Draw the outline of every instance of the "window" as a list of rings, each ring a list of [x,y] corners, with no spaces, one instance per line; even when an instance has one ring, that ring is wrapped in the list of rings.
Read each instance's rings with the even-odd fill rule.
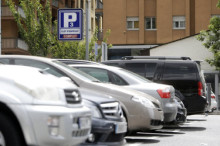
[[[120,77],[114,73],[110,72],[109,73],[111,83],[118,85],[127,85],[127,83]]]
[[[82,8],[83,10],[84,6],[84,0],[81,0],[80,3],[80,8]]]
[[[102,82],[110,82],[109,76],[108,75],[108,71],[102,69],[92,68],[79,67],[75,67],[78,69],[86,73],[99,80]]]
[[[129,70],[138,74],[142,76],[145,76],[145,63],[125,63],[125,69]]]
[[[80,70],[94,77],[102,82],[109,82],[113,84],[120,85],[127,85],[127,83],[120,77],[114,73],[108,71],[108,70],[96,68],[82,67],[76,67]]]
[[[173,16],[173,29],[185,29],[185,16]]]
[[[155,63],[147,63],[146,66],[146,78],[151,79],[153,79],[156,69],[157,64]]]
[[[193,64],[187,64],[187,63],[185,64],[181,63],[183,64],[177,63],[169,63],[165,64],[165,67],[163,77],[164,80],[171,80],[169,79],[176,80],[195,80],[197,75],[196,73],[197,73],[196,69]]]
[[[137,17],[128,17],[127,20],[127,30],[139,30],[139,18]]]
[[[210,16],[212,17],[210,18],[216,17],[220,18],[220,14],[215,14]]]
[[[153,30],[156,29],[156,18],[154,17],[149,17],[145,18],[145,29],[149,30]]]
[[[14,59],[14,64],[17,65],[21,65],[33,67],[39,68],[46,71],[47,72],[58,77],[62,77],[66,76],[66,75],[52,66],[48,64],[41,62],[33,60],[19,59]]]

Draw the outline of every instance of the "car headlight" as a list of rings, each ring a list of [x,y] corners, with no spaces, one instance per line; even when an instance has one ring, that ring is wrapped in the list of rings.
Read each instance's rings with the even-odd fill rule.
[[[138,102],[145,106],[146,107],[151,107],[151,108],[155,107],[153,103],[149,100],[143,97],[137,97],[133,96],[131,99],[136,102]]]
[[[48,83],[43,84],[41,81],[37,82],[33,82],[25,80],[20,81],[16,80],[18,81],[15,81],[15,85],[22,90],[33,97],[33,104],[52,104],[65,105],[66,103],[65,97],[63,89],[50,85],[54,83]]]
[[[97,106],[94,106],[96,105],[91,102],[86,100],[83,100],[82,103],[84,105],[90,109],[92,114],[92,117],[97,118],[102,118],[102,115],[100,111]]]

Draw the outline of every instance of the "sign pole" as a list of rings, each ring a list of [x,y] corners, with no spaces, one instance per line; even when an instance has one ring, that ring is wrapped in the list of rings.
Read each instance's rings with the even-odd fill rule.
[[[90,20],[90,11],[91,1],[89,0],[87,0],[86,7],[86,60],[89,60],[89,38],[90,40],[89,34]]]

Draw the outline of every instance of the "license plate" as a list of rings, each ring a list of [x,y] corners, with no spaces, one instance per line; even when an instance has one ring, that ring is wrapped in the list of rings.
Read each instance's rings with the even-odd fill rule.
[[[127,123],[125,122],[121,123],[117,123],[115,127],[115,131],[116,135],[118,133],[123,133],[127,132]]]
[[[79,128],[82,129],[87,129],[91,127],[91,119],[86,117],[81,117],[83,118],[79,118]]]

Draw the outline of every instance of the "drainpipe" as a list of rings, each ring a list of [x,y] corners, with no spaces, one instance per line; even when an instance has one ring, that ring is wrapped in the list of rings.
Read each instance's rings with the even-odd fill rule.
[[[2,46],[1,39],[1,16],[2,12],[1,7],[1,2],[3,1],[0,1],[0,56],[1,54],[1,49],[2,51],[1,46]]]

